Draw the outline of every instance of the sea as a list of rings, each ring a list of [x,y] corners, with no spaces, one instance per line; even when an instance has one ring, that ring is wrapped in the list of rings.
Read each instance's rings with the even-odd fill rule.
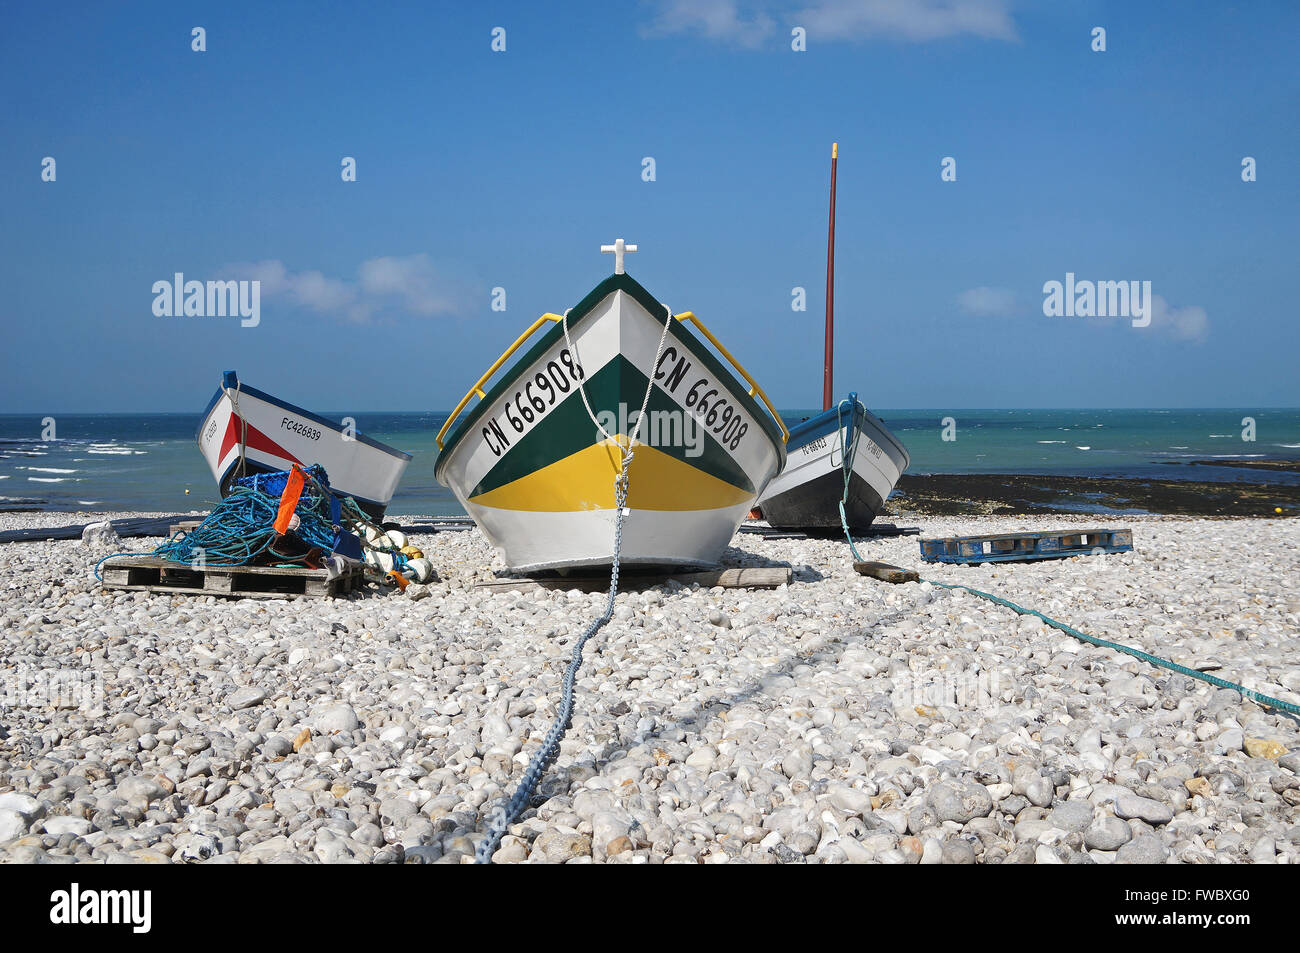
[[[1300,409],[1233,409],[973,410],[961,411],[874,409],[911,453],[910,473],[1005,473],[1297,484],[1300,473],[1228,466],[1232,460],[1300,460]],[[9,510],[182,512],[209,509],[218,500],[217,488],[195,443],[198,414],[66,414],[52,418],[54,439],[49,439],[51,419],[37,415],[0,415],[0,511]],[[388,511],[394,514],[442,516],[462,514],[458,501],[433,478],[437,451],[434,439],[447,413],[351,413],[362,433],[415,455]],[[789,425],[817,412],[797,409],[781,412]]]

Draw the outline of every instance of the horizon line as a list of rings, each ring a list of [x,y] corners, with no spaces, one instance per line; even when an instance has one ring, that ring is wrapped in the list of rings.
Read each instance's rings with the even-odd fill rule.
[[[1234,405],[1200,406],[1108,406],[1095,407],[1073,406],[1012,407],[973,406],[944,406],[884,407],[871,411],[878,414],[892,412],[933,412],[938,413],[960,411],[1035,412],[1066,411],[1230,411],[1244,410],[1263,411],[1300,411],[1300,405],[1275,405],[1265,406],[1240,404]],[[45,410],[41,411],[0,411],[0,418],[47,416],[62,414],[91,417],[96,416],[203,416],[203,411],[160,411],[126,410],[116,411]],[[449,414],[450,410],[425,410],[395,409],[373,410],[351,408],[337,413],[356,414],[412,415],[427,414]],[[803,407],[791,407],[779,409],[794,412],[814,411],[820,413],[821,409],[813,406]],[[336,411],[319,411],[324,416]]]

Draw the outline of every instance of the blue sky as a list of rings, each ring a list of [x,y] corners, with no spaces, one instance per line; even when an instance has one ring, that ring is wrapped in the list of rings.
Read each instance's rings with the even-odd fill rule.
[[[408,4],[256,3],[10,6],[0,16],[0,221],[0,307],[5,351],[0,412],[201,410],[224,369],[301,404],[362,410],[445,410],[538,313],[570,307],[613,267],[597,246],[621,236],[640,245],[627,269],[673,309],[696,311],[784,407],[819,403],[829,143],[840,141],[837,279],[837,391],[857,390],[872,407],[1300,406],[1295,300],[1300,224],[1300,85],[1294,65],[1300,10],[1294,3],[1019,3],[1014,0],[801,0],[797,3],[699,2]],[[1152,326],[1043,315],[1043,285],[1070,272],[1089,280],[1149,280],[1160,302]],[[262,278],[261,325],[242,329],[237,319],[155,317],[151,286],[179,271],[191,279]],[[356,157],[357,182],[340,181],[341,157]],[[807,312],[790,310],[793,287],[807,288]],[[1241,181],[1242,157],[1257,159],[1257,182]],[[791,28],[807,29],[807,51],[791,51]],[[943,157],[957,159],[957,181],[940,181]],[[507,311],[491,311],[491,288],[506,288]],[[191,51],[193,26],[206,28],[207,52]],[[41,181],[43,157],[55,157],[57,181]],[[1106,52],[1090,49],[1095,26],[1106,28]],[[490,50],[496,26],[506,28],[506,52]],[[656,160],[656,181],[642,181],[645,156]]]

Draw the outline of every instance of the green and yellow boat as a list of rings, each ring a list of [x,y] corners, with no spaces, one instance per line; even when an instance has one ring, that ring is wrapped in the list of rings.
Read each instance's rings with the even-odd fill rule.
[[[623,252],[636,250],[621,241],[601,249],[616,251],[616,270],[564,315],[549,313],[537,319],[468,391],[439,433],[436,479],[451,490],[513,571],[537,571],[609,564],[613,560],[615,536],[615,485],[629,436],[635,433],[620,551],[621,563],[679,566],[714,566],[759,495],[785,463],[787,430],[763,390],[692,313],[674,314],[622,269]],[[547,330],[489,391],[485,385],[534,334]],[[475,396],[480,403],[461,416]]]

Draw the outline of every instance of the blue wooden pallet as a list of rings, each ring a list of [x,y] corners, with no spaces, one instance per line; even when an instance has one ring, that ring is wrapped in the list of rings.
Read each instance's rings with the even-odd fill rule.
[[[960,563],[977,563],[1064,558],[1078,555],[1127,552],[1134,548],[1131,529],[1087,529],[1049,532],[962,536],[919,541],[922,559],[927,562]]]

